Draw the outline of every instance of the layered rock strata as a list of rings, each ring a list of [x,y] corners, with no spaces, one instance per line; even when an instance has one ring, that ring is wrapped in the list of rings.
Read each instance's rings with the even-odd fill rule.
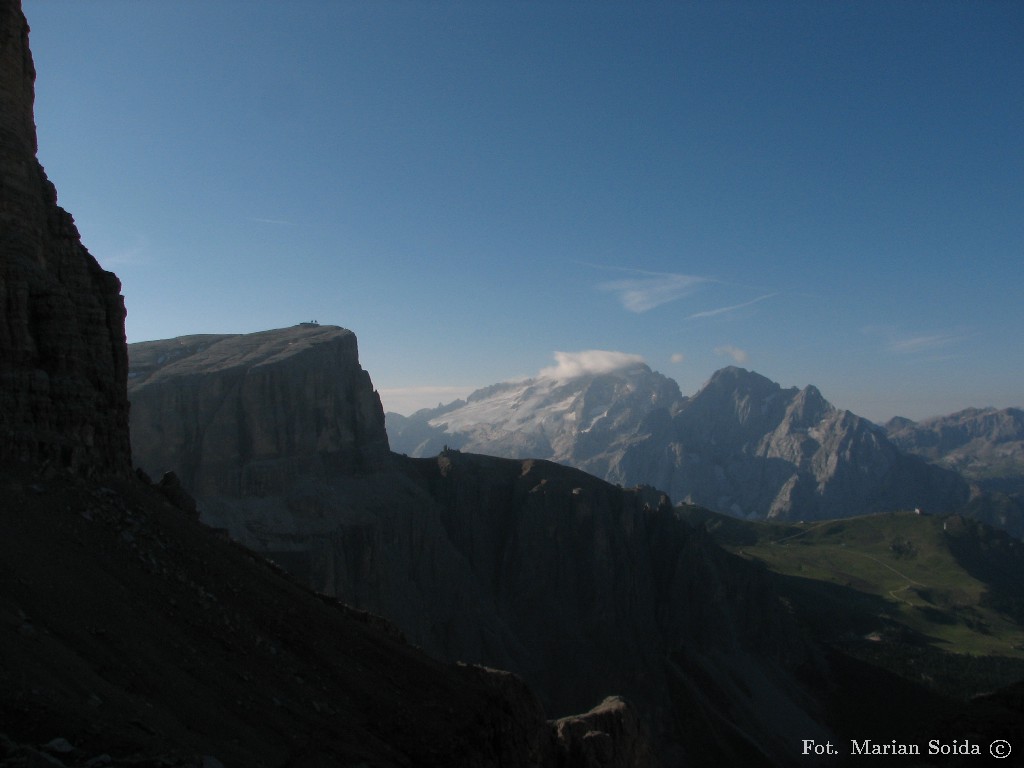
[[[127,473],[131,467],[126,386],[127,360],[124,329],[125,309],[117,276],[102,269],[82,244],[72,216],[57,205],[56,192],[36,158],[37,147],[33,111],[35,70],[27,42],[29,28],[17,2],[0,3],[0,282],[0,461],[41,463],[82,473]]]

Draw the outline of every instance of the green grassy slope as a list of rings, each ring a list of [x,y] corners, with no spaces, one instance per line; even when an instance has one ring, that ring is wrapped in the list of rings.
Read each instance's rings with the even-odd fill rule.
[[[1024,678],[1024,542],[971,520],[955,516],[935,517],[905,512],[800,524],[778,524],[739,520],[685,505],[680,512],[691,524],[707,529],[724,547],[745,558],[763,563],[774,575],[781,594],[819,640],[942,692],[962,699]]]

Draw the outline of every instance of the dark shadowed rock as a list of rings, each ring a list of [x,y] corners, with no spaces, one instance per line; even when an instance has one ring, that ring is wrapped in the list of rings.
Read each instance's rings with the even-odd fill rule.
[[[196,500],[185,490],[176,474],[170,471],[164,473],[157,486],[163,495],[175,506],[191,517],[199,518]]]
[[[381,619],[314,595],[245,549],[214,535],[170,506],[156,488],[127,477],[104,486],[0,471],[0,630],[0,765],[48,765],[46,754],[69,766],[209,765],[242,766],[520,766],[565,766],[557,749],[558,730],[525,684],[509,674],[438,662],[408,644]],[[70,753],[52,751],[64,743],[74,746]]]
[[[33,114],[35,71],[27,43],[28,27],[18,3],[8,0],[0,4],[0,461],[33,462],[84,473],[128,473],[131,465],[128,426],[128,404],[125,386],[127,367],[124,328],[125,309],[117,276],[103,270],[82,244],[72,217],[56,204],[56,192],[36,158],[36,138]]]

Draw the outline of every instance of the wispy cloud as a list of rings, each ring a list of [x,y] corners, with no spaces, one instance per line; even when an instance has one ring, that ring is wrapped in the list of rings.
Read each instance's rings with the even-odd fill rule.
[[[588,350],[579,352],[567,352],[555,351],[554,356],[557,365],[542,369],[539,373],[538,377],[559,380],[568,380],[586,375],[597,375],[644,363],[644,358],[639,355],[614,351],[598,350]]]
[[[968,337],[967,333],[961,330],[911,334],[901,330],[895,326],[869,326],[862,329],[866,335],[880,338],[884,343],[884,349],[890,353],[907,356],[933,352],[937,350],[947,348],[962,341]]]
[[[297,225],[293,222],[285,220],[257,217],[246,217],[250,221],[266,224],[280,226],[287,226],[292,227]]]
[[[672,354],[670,358],[670,362],[674,364],[682,364],[685,360],[685,354],[677,352]]]
[[[912,354],[934,350],[946,347],[959,341],[964,338],[962,334],[948,333],[946,334],[923,335],[898,338],[892,338],[888,343],[888,349],[898,354]]]
[[[742,303],[699,312],[689,315],[687,319],[707,318],[729,313],[755,304],[778,295],[778,292],[763,295],[749,301]]]
[[[666,273],[621,269],[620,271],[634,273],[636,277],[609,281],[599,284],[598,289],[616,294],[624,308],[635,313],[642,313],[692,294],[702,285],[713,281],[709,278],[700,276],[675,273]]]
[[[736,364],[744,364],[749,360],[749,356],[746,351],[737,347],[730,345],[723,345],[714,349],[716,355],[731,357]]]

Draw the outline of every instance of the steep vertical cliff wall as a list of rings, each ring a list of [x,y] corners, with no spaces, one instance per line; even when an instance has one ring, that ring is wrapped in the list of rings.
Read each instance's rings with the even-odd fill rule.
[[[37,145],[33,113],[35,72],[28,44],[28,25],[18,2],[0,1],[0,461],[44,463],[83,473],[126,473],[131,467],[126,386],[127,360],[124,328],[125,310],[117,276],[102,269],[82,244],[72,217],[57,205],[56,192],[36,158]]]
[[[153,475],[174,469],[188,489],[200,497],[265,497],[289,491],[298,479],[356,474],[379,469],[388,463],[389,451],[382,407],[368,375],[359,365],[357,339],[352,332],[335,326],[299,325],[289,328],[250,334],[190,336],[131,345],[130,391],[135,463]]]

